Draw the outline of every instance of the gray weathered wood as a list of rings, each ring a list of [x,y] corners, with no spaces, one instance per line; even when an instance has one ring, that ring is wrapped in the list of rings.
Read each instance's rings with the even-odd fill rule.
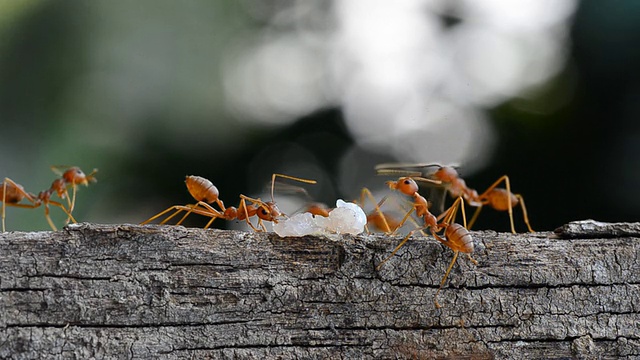
[[[474,232],[477,266],[461,255],[440,297],[441,309],[434,307],[433,297],[453,253],[432,239],[415,238],[377,272],[374,268],[402,238],[379,235],[285,238],[269,233],[190,229],[173,226],[150,226],[78,224],[57,232],[0,233],[0,357],[22,358],[278,358],[462,358],[466,359],[517,358],[640,358],[640,238],[630,236],[564,239],[552,233],[518,234]]]
[[[631,237],[640,237],[640,223],[636,222],[632,223],[609,223],[592,220],[577,221],[571,222],[562,226],[555,230],[555,233],[559,236],[567,238],[585,238],[618,237],[628,236]]]

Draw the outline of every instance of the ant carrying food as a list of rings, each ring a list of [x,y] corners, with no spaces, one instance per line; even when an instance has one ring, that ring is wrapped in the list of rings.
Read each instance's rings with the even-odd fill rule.
[[[438,164],[381,164],[376,166],[377,174],[383,174],[396,173],[402,169],[423,169],[420,173],[422,176],[440,181],[445,185],[448,192],[454,198],[462,197],[469,205],[477,209],[469,222],[469,229],[473,226],[484,206],[489,206],[498,211],[507,211],[509,215],[511,230],[512,233],[516,234],[513,217],[513,208],[520,204],[523,214],[523,218],[529,232],[534,232],[530,225],[528,216],[523,196],[519,194],[515,194],[511,192],[510,180],[508,176],[504,175],[497,180],[482,193],[480,195],[475,189],[469,188],[453,166],[445,166]],[[501,183],[505,183],[505,188],[498,187]],[[406,171],[414,173],[414,171],[408,170]]]
[[[267,202],[240,194],[240,202],[238,207],[225,207],[224,203],[219,198],[219,191],[211,181],[199,176],[186,176],[185,182],[188,190],[191,195],[197,202],[196,204],[180,205],[174,205],[144,221],[142,225],[147,224],[155,220],[172,211],[173,213],[159,223],[164,224],[185,210],[186,214],[175,225],[179,225],[192,213],[197,214],[211,218],[204,228],[206,229],[212,224],[215,219],[221,218],[227,220],[244,220],[255,231],[267,231],[262,221],[277,222],[277,218],[284,215],[279,210],[274,200],[274,195],[273,186],[277,177],[288,179],[311,184],[315,184],[316,180],[309,180],[281,174],[272,174],[271,201]],[[258,223],[259,229],[252,224],[250,219],[255,216],[258,218]],[[219,210],[210,205],[214,203],[218,205]]]
[[[50,218],[49,205],[53,205],[61,208],[67,216],[67,222],[70,221],[76,222],[72,215],[75,204],[77,185],[83,185],[87,186],[90,182],[96,182],[94,174],[98,171],[95,168],[90,175],[85,175],[79,167],[64,167],[56,166],[51,169],[60,175],[60,178],[55,179],[52,183],[49,189],[41,191],[37,196],[24,190],[23,186],[8,178],[4,178],[2,185],[2,232],[6,230],[5,224],[6,210],[6,206],[10,206],[26,208],[36,208],[44,204],[46,220],[54,231],[58,229]],[[56,193],[59,198],[67,200],[68,208],[61,203],[50,198]],[[72,199],[69,198],[68,187],[73,187],[73,192]],[[25,200],[29,203],[20,203]]]

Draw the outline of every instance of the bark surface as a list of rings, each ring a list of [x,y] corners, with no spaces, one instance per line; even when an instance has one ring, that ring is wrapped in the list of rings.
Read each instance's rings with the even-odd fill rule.
[[[431,238],[414,237],[378,271],[375,267],[403,238],[381,235],[281,238],[272,233],[190,229],[178,226],[101,225],[83,223],[56,232],[0,233],[0,358],[254,358],[318,358],[500,359],[569,358],[640,358],[640,241],[637,224],[610,224],[609,228],[598,227],[595,236],[588,226],[561,227],[554,233],[513,234],[474,231],[476,266],[465,256],[460,256],[438,298],[442,308],[434,306],[434,295],[454,253]]]

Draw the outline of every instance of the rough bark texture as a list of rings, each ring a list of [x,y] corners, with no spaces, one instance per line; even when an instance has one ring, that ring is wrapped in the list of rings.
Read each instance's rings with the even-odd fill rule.
[[[560,229],[555,233],[517,234],[474,232],[477,266],[461,255],[438,299],[443,308],[434,307],[434,295],[453,253],[433,239],[414,238],[377,272],[375,267],[402,239],[381,235],[281,238],[274,234],[154,226],[78,224],[57,232],[0,233],[0,357],[5,358],[326,358],[461,358],[465,359],[538,358],[640,358],[640,240],[636,235],[600,234],[596,237]]]

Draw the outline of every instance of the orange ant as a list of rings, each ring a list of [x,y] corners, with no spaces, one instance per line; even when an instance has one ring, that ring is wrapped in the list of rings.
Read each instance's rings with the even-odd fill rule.
[[[513,208],[520,204],[523,214],[523,218],[529,232],[534,232],[530,225],[526,207],[522,195],[512,193],[508,176],[504,175],[497,180],[481,194],[474,189],[468,187],[463,179],[459,177],[458,173],[453,166],[444,166],[437,164],[418,164],[414,165],[400,164],[382,164],[375,167],[379,174],[383,174],[396,171],[393,169],[410,168],[424,168],[437,167],[436,171],[425,174],[434,179],[438,180],[447,185],[447,190],[453,198],[462,197],[471,207],[476,207],[476,211],[469,222],[469,230],[477,219],[483,206],[489,206],[498,211],[508,211],[512,233],[516,234],[513,217]],[[498,185],[504,182],[506,188],[499,188]]]
[[[77,190],[77,185],[81,185],[88,186],[90,182],[97,182],[95,175],[98,170],[94,168],[91,173],[87,175],[78,167],[72,166],[52,166],[51,169],[61,177],[54,181],[48,191],[51,193],[56,192],[60,198],[67,198],[70,213],[72,213],[74,209]],[[71,186],[73,191],[71,200],[69,200],[67,188]]]
[[[360,206],[364,208],[365,204],[365,198],[368,198],[375,207],[372,211],[367,214],[367,224],[365,227],[367,232],[369,232],[369,225],[387,234],[392,234],[404,224],[399,221],[390,213],[386,211],[382,211],[381,207],[387,199],[386,196],[376,203],[375,199],[369,189],[365,187],[361,190],[360,201]]]
[[[389,234],[395,232],[398,228],[402,226],[399,220],[394,217],[391,213],[384,211],[379,212],[375,210],[367,214],[367,225],[371,224],[375,228],[385,233]]]
[[[387,198],[386,196],[375,206],[375,211],[368,216],[376,227],[389,234],[393,234],[409,219],[418,225],[410,216],[414,209],[417,216],[424,219],[425,223],[434,224],[437,222],[432,214],[428,211],[429,205],[427,200],[418,193],[418,186],[413,177],[402,177],[395,181],[387,181],[386,184],[393,190],[397,190],[402,193],[413,198],[413,207],[411,211],[407,212],[403,219],[399,221],[395,219],[387,213],[380,210],[380,208]],[[373,203],[376,203],[371,193],[367,188],[363,188],[361,195],[361,203],[364,203],[365,194]],[[416,179],[438,185],[440,185],[440,181],[420,177],[416,177]]]
[[[378,270],[406,243],[413,233],[420,231],[424,234],[423,230],[428,228],[435,239],[454,251],[454,257],[447,270],[434,297],[435,307],[441,307],[437,301],[437,296],[441,290],[460,252],[466,253],[471,261],[475,264],[478,264],[470,255],[474,249],[473,239],[466,227],[466,215],[464,209],[464,199],[460,196],[449,209],[437,217],[430,213],[427,200],[423,196],[418,193],[418,186],[414,179],[410,177],[401,177],[396,181],[388,181],[387,184],[391,189],[398,191],[413,198],[413,208],[405,216],[401,222],[401,224],[405,222],[414,211],[418,217],[422,218],[424,222],[424,227],[413,230],[406,235],[398,246],[392,251],[391,255],[382,261],[375,269]],[[457,211],[460,206],[462,210],[464,226],[454,222]],[[437,234],[444,229],[444,238]]]
[[[272,177],[271,201],[265,202],[260,199],[256,199],[240,194],[240,203],[238,207],[225,207],[223,202],[219,198],[219,192],[212,182],[200,176],[186,176],[185,182],[189,192],[197,202],[196,204],[180,205],[174,205],[144,221],[142,225],[147,224],[171,211],[175,211],[160,223],[161,225],[166,223],[181,212],[186,210],[186,214],[175,224],[179,225],[192,213],[206,216],[211,218],[204,228],[206,229],[212,224],[215,219],[220,218],[227,220],[245,220],[250,227],[255,231],[268,231],[262,221],[277,222],[277,218],[283,215],[278,208],[274,200],[273,187],[276,177],[280,177],[311,184],[315,184],[316,180],[308,180],[281,174],[273,174]],[[251,222],[249,218],[257,216],[260,229],[256,228]],[[210,204],[217,203],[220,210],[215,209]]]
[[[86,175],[77,167],[68,167],[68,169],[61,173],[61,177],[54,180],[49,189],[41,191],[37,196],[24,190],[24,187],[8,178],[4,178],[2,185],[2,232],[6,230],[5,226],[6,208],[7,205],[16,207],[29,208],[36,208],[44,204],[45,212],[45,216],[51,228],[55,231],[57,229],[50,217],[49,212],[49,205],[59,206],[68,217],[66,222],[71,221],[76,222],[72,215],[72,212],[75,204],[76,186],[80,184],[88,185],[89,181],[96,182],[94,175],[97,171],[95,168],[91,174]],[[67,199],[68,209],[59,202],[51,200],[52,194],[56,194],[62,199]],[[73,200],[69,199],[67,186],[73,186]],[[55,172],[61,167],[52,167]],[[24,200],[30,203],[20,203]]]

